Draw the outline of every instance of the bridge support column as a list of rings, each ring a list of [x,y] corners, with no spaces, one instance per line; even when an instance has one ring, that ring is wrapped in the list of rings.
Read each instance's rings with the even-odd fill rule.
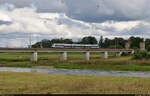
[[[37,52],[31,52],[30,59],[30,61],[35,62],[39,61],[38,60]]]
[[[102,52],[102,58],[103,58],[107,59],[108,57],[108,52],[106,51],[104,52]]]
[[[120,57],[122,53],[123,52],[116,52],[115,55],[116,57]]]
[[[67,60],[67,52],[61,52],[60,60]]]
[[[83,59],[87,61],[91,60],[90,59],[90,52],[83,52]]]

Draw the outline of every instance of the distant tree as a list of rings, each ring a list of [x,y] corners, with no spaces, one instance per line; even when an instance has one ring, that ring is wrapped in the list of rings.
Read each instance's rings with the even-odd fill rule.
[[[146,39],[145,42],[146,48],[149,52],[150,50],[150,39]]]
[[[106,38],[105,37],[104,44],[104,48],[108,48],[110,45],[110,39]]]
[[[72,44],[73,43],[72,39],[65,39],[61,38],[59,39],[52,39],[51,42],[54,43],[59,43]]]
[[[100,36],[99,45],[100,48],[103,48],[104,46],[104,44],[103,41],[104,43],[103,36]]]
[[[51,41],[47,39],[43,39],[43,40],[40,41],[42,42],[47,42]]]
[[[82,44],[97,44],[97,41],[95,37],[89,36],[87,37],[83,37],[81,41]]]
[[[147,45],[146,50],[149,51],[150,51],[150,45]]]
[[[39,48],[47,48],[52,46],[50,45],[52,45],[50,40],[46,39],[45,39],[41,40],[41,41],[36,43],[33,45],[31,46],[36,48],[38,47]]]
[[[81,41],[83,40],[80,38],[75,42],[72,43],[75,44],[82,44]]]
[[[38,47],[41,48],[46,48],[50,47],[55,43],[59,43],[72,44],[73,43],[72,39],[67,39],[60,38],[56,39],[51,39],[53,40],[44,39],[39,42],[38,42],[31,46],[36,48]]]
[[[144,38],[136,37],[133,36],[129,38],[129,40],[131,48],[136,48],[134,49],[141,47],[139,45],[141,44],[139,43],[144,41],[144,39],[142,39]]]
[[[64,43],[68,44],[72,44],[73,43],[72,39],[64,39]]]
[[[115,42],[112,44],[115,45],[115,48],[124,48],[125,47],[125,43],[126,41],[122,38],[115,38],[111,41]]]
[[[103,43],[103,48],[124,48],[125,47],[125,43],[127,40],[122,39],[124,38],[119,38],[115,37],[114,39],[110,39],[106,38],[105,39]]]
[[[51,42],[54,43],[63,43],[62,39],[63,41],[62,37],[61,39],[52,39]]]
[[[130,43],[130,47],[135,49],[139,49],[140,42],[143,42],[144,40],[143,38],[137,37],[131,36],[133,37],[131,37],[127,40],[126,40],[122,38],[114,37],[116,38],[112,39],[107,38],[103,39],[103,36],[100,37],[99,44],[97,41],[95,37],[89,36],[88,37],[84,37],[79,39],[79,40],[75,42],[71,39],[57,38],[51,40],[45,39],[41,40],[41,41],[36,43],[33,45],[31,46],[33,47],[37,48],[36,47],[42,48],[41,47],[45,48],[50,47],[53,45],[51,44],[58,43],[73,44],[96,44],[98,43],[101,48],[125,48],[125,43],[128,41]],[[146,48],[149,52],[150,50],[150,39],[146,39],[145,42]]]
[[[35,43],[33,46],[32,44],[32,48],[40,48],[40,42]]]

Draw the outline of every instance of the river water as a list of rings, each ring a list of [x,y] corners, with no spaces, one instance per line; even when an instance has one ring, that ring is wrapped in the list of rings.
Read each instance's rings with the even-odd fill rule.
[[[27,68],[11,67],[0,67],[0,71],[15,72],[36,72],[40,73],[53,74],[62,74],[77,75],[94,75],[109,76],[124,76],[139,77],[150,77],[150,71],[106,71],[98,70],[84,69],[80,70],[82,69],[68,69],[52,68]]]

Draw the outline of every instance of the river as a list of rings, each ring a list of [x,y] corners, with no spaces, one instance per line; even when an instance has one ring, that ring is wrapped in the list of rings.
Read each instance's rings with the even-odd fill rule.
[[[45,68],[47,67],[43,68],[27,68],[11,67],[0,67],[0,71],[3,72],[3,71],[12,72],[36,72],[40,73],[53,74],[62,74],[77,75],[93,75],[108,76],[124,76],[139,77],[150,77],[150,71],[106,71],[100,70],[84,69],[68,69],[52,68]]]

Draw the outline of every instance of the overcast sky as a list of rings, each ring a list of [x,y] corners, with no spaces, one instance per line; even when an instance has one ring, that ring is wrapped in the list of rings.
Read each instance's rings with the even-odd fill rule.
[[[113,38],[114,36],[120,37],[127,38],[131,36],[138,36],[142,37],[149,38],[150,34],[150,0],[0,0],[0,47],[26,47],[29,43],[29,37],[33,38],[32,39],[32,44],[43,39],[50,39],[63,37],[64,38],[68,38],[76,40],[85,36],[95,36],[98,40],[101,35],[105,37]]]

